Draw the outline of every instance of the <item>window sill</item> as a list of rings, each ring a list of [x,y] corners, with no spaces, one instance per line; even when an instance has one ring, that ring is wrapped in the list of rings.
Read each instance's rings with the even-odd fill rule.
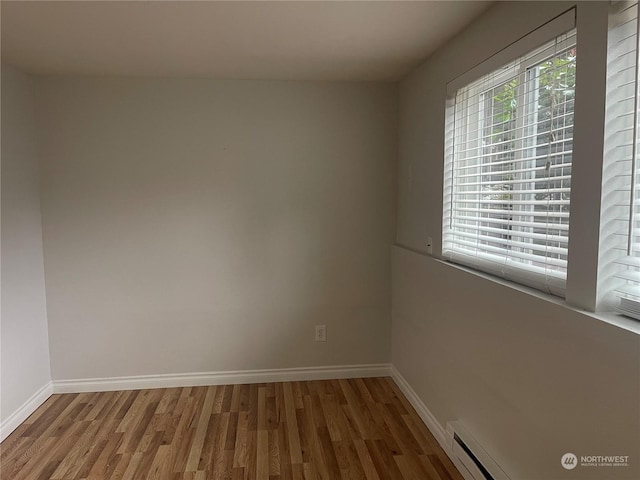
[[[622,315],[615,312],[606,311],[592,312],[572,306],[562,298],[522,285],[515,283],[460,265],[443,260],[428,254],[424,251],[408,248],[416,253],[429,257],[432,260],[442,264],[482,278],[487,280],[535,297],[545,301],[553,303],[569,310],[583,314],[638,335],[640,335],[640,322]]]

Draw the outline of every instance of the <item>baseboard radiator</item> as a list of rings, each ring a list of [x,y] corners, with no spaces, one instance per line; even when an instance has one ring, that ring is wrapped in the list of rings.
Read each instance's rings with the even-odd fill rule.
[[[463,476],[467,480],[510,480],[506,474],[473,437],[469,433],[460,422],[451,422],[447,423],[446,436],[447,443],[453,456],[452,460]]]

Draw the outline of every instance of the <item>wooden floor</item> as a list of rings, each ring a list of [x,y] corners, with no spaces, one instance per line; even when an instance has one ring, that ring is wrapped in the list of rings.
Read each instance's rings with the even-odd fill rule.
[[[329,480],[342,479],[396,479],[463,480],[390,378],[361,379],[238,385],[53,395],[0,445],[0,479],[191,479]]]

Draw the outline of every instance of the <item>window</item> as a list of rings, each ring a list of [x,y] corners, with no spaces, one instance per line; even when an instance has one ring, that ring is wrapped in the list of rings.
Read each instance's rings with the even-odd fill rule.
[[[443,238],[443,258],[558,295],[563,296],[566,283],[570,206],[574,105],[577,51],[575,41],[575,29],[558,36],[546,36],[550,41],[527,51],[516,60],[485,74],[450,91],[445,144],[445,172]],[[558,28],[567,30],[565,21]]]
[[[603,174],[603,196],[601,222],[600,277],[599,289],[602,305],[617,306],[624,314],[640,319],[640,159],[639,90],[638,7],[637,2],[612,2],[608,46],[607,83],[607,101]]]

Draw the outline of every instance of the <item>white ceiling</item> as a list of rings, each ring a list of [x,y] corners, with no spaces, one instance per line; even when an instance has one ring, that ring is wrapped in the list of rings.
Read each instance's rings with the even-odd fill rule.
[[[2,60],[30,73],[52,74],[171,76],[309,80],[398,80],[459,31],[491,3],[482,1],[411,2],[397,1],[254,2],[236,1],[219,2],[171,1],[34,1],[1,1],[1,23]]]

